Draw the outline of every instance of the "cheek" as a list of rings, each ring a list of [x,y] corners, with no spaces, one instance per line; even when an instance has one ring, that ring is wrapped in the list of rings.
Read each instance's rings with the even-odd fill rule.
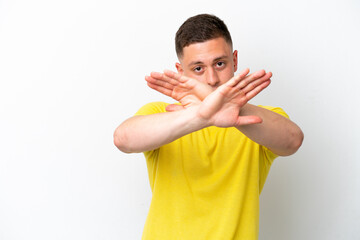
[[[234,75],[234,71],[232,69],[228,68],[229,69],[223,69],[225,70],[220,73],[221,74],[220,76],[220,80],[222,84],[226,82],[231,79]]]
[[[205,75],[204,74],[202,75],[193,75],[192,78],[204,83],[207,83]]]
[[[193,79],[197,80],[201,82],[206,83],[206,79],[205,74],[199,75],[196,74],[191,71],[188,71],[184,72],[184,75]]]

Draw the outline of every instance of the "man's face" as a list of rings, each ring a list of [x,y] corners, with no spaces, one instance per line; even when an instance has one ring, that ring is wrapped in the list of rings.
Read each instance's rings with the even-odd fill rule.
[[[180,64],[176,62],[176,67],[179,73],[184,74],[184,75],[198,80],[202,82],[206,83],[215,88],[223,84],[233,77],[234,73],[237,69],[237,51],[232,52],[232,47],[221,37],[204,42],[191,44],[183,49],[183,56],[180,60]]]

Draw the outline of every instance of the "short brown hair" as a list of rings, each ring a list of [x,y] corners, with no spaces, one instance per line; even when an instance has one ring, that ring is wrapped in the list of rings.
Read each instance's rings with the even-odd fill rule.
[[[176,34],[175,40],[175,44],[176,52],[179,59],[183,56],[183,48],[193,43],[203,42],[219,37],[223,37],[232,47],[232,39],[227,27],[223,21],[217,17],[213,15],[207,14],[200,14],[189,18],[181,25]]]

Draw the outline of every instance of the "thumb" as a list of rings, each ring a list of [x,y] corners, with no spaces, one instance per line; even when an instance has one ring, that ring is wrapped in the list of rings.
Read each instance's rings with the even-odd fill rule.
[[[246,125],[262,123],[262,119],[260,117],[256,116],[239,116],[238,120],[237,121],[236,126]]]
[[[177,111],[185,109],[184,106],[175,104],[171,104],[167,106],[166,107],[166,111],[171,112]]]

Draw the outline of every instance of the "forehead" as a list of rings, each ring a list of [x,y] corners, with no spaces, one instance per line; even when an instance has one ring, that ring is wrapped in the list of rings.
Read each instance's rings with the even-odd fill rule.
[[[222,57],[231,57],[232,55],[232,48],[230,44],[226,42],[224,38],[221,37],[213,39],[203,42],[191,44],[188,46],[184,47],[183,52],[183,56],[181,60],[180,61],[184,62],[199,61],[201,62],[210,61],[217,58]]]

